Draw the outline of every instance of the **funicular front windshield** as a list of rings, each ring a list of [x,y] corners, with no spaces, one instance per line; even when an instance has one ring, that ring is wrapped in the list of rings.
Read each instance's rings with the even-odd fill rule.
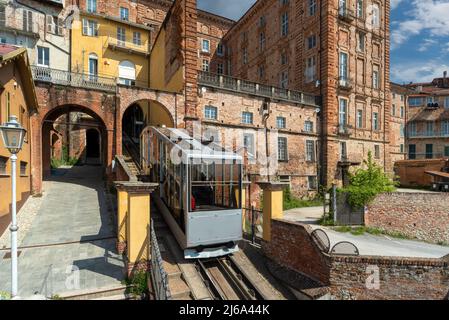
[[[200,164],[196,158],[190,162],[189,168],[190,212],[201,211],[213,211],[235,209],[241,208],[241,164],[235,160],[213,159],[202,159]]]

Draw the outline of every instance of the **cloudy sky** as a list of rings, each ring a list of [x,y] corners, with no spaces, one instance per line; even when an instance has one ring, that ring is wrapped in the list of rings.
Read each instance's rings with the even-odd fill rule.
[[[428,81],[443,74],[445,70],[449,71],[449,0],[391,0],[392,9],[391,16],[391,77],[393,81],[400,83],[413,81],[414,82]],[[256,0],[198,0],[199,8],[227,17],[237,20]]]

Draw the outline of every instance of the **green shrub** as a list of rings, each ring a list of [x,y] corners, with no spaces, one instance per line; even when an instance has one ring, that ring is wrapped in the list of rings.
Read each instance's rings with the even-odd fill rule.
[[[371,152],[368,153],[368,160],[364,161],[366,168],[358,169],[355,173],[350,175],[350,184],[348,187],[338,190],[348,193],[348,203],[354,208],[360,208],[365,206],[371,202],[378,194],[386,192],[391,192],[395,191],[396,183],[386,175],[382,168],[376,164],[373,160]]]
[[[299,199],[293,196],[291,192],[290,188],[288,188],[284,190],[283,195],[283,208],[284,210],[288,210],[296,208],[311,207],[324,205],[322,199],[318,197],[314,199],[310,200],[307,200]]]
[[[2,291],[0,291],[0,300],[10,300],[11,298],[11,297],[10,293]]]
[[[129,287],[129,293],[134,294],[132,295],[140,296],[144,295],[148,293],[147,272],[143,271],[139,271],[139,272],[134,273],[134,275],[126,281],[126,282]]]

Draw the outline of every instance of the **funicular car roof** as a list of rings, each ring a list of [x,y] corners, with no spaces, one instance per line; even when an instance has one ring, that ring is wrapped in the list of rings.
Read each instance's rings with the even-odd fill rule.
[[[217,143],[206,141],[207,142],[202,142],[192,137],[184,130],[174,128],[156,127],[151,128],[175,147],[181,150],[183,158],[194,159],[215,159],[236,160],[240,163],[243,159],[241,155],[227,150]]]

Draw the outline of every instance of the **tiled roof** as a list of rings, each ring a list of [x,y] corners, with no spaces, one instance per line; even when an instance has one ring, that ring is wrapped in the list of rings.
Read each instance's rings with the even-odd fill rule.
[[[0,44],[0,56],[2,56],[10,53],[18,49],[19,47],[14,45],[8,44]]]

